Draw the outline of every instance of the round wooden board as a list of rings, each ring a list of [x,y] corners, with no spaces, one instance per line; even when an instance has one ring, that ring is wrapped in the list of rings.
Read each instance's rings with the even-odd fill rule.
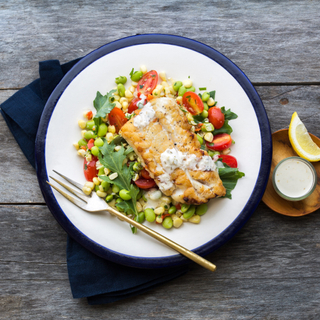
[[[273,133],[272,136],[273,154],[271,168],[266,190],[262,199],[265,204],[274,211],[284,215],[297,217],[305,215],[315,211],[320,207],[320,162],[314,162],[312,163],[316,170],[318,178],[318,182],[315,191],[306,199],[299,201],[289,201],[282,198],[275,192],[272,182],[272,175],[275,167],[282,159],[293,156],[297,156],[290,143],[288,133],[288,129],[283,129]],[[310,134],[311,137],[316,144],[320,147],[320,139],[314,135]]]

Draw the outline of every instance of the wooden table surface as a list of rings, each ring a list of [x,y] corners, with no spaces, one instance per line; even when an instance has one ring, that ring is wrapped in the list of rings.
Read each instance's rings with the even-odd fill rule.
[[[107,305],[88,306],[86,299],[72,299],[68,278],[65,252],[67,236],[48,210],[38,187],[35,171],[26,160],[0,115],[0,160],[1,166],[0,189],[0,319],[268,319],[320,319],[320,210],[303,217],[292,218],[275,213],[261,202],[248,222],[232,240],[207,257],[219,267],[214,274],[194,264],[186,275],[139,296]],[[190,1],[184,2],[171,0],[155,1],[127,1],[77,0],[71,1],[9,0],[0,2],[0,102],[4,101],[17,91],[38,77],[38,61],[58,58],[62,63],[79,57],[108,42],[130,35],[146,33],[168,33],[187,37],[204,43],[220,51],[241,68],[251,81],[263,100],[270,122],[272,132],[288,126],[293,112],[297,111],[310,133],[320,136],[319,115],[320,93],[320,2],[315,0],[251,1],[230,0],[222,1]]]

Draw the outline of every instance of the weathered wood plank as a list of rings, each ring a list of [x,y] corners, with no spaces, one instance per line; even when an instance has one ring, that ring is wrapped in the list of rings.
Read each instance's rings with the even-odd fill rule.
[[[24,86],[37,76],[38,61],[50,59],[58,59],[64,62],[84,55],[108,42],[131,35],[146,33],[166,33],[184,36],[204,43],[218,50],[237,64],[253,82],[302,82],[319,81],[319,67],[318,62],[320,46],[319,34],[320,30],[320,21],[319,17],[320,5],[318,1],[307,2],[302,0],[296,1],[249,1],[245,2],[237,0],[219,1],[186,2],[182,5],[174,0],[156,1],[108,1],[108,4],[101,0],[93,2],[88,0],[69,2],[61,0],[53,2],[15,0],[2,3],[0,9],[0,30],[6,30],[0,34],[0,55],[1,59],[0,88],[14,88]]]
[[[62,260],[64,255],[65,236],[44,206],[0,206],[1,221],[0,228],[2,246],[0,265],[1,278],[0,319],[29,319],[41,314],[46,319],[66,318],[70,319],[83,318],[101,318],[107,312],[110,319],[132,319],[132,312],[141,319],[252,319],[252,317],[271,319],[315,319],[320,311],[319,301],[320,295],[320,271],[318,267],[320,260],[320,236],[316,231],[320,226],[320,216],[316,213],[296,219],[279,215],[260,204],[248,223],[230,242],[207,258],[217,264],[217,273],[211,273],[196,265],[192,265],[188,274],[137,297],[109,305],[94,307],[89,307],[84,299],[76,300],[72,299],[65,264]]]

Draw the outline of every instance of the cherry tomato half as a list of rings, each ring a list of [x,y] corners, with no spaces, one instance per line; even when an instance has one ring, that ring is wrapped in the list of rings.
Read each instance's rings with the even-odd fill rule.
[[[130,114],[134,111],[138,109],[137,103],[141,100],[140,98],[136,98],[132,100],[128,108],[128,113],[130,113]]]
[[[141,176],[146,179],[151,179],[149,172],[145,169],[142,169],[141,172]]]
[[[88,162],[87,161],[85,157],[84,160],[84,166],[83,164],[84,174],[87,181],[92,181],[94,177],[97,177],[98,171],[96,168],[96,163],[98,160],[98,158],[94,156],[92,156],[92,161]]]
[[[128,120],[122,110],[116,107],[114,107],[109,114],[108,118],[109,120],[110,125],[114,125],[117,133],[119,132],[121,128]]]
[[[182,98],[182,102],[185,107],[189,113],[190,112],[192,115],[196,115],[202,112],[204,109],[203,103],[201,99],[196,93],[190,91],[186,91],[188,92],[185,92]]]
[[[216,107],[213,107],[209,109],[208,113],[208,117],[210,122],[214,127],[216,129],[220,129],[223,125],[225,121],[225,117],[220,108]]]
[[[142,189],[148,189],[154,187],[156,184],[154,180],[152,179],[148,179],[140,178],[135,181],[134,181],[137,186]]]
[[[139,81],[137,85],[137,92],[141,94],[143,94],[147,97],[149,93],[150,95],[155,88],[158,82],[158,74],[155,70],[151,70],[145,74],[144,75]]]
[[[227,165],[232,168],[237,168],[238,166],[236,158],[230,155],[225,155],[221,154],[223,155],[219,155],[219,160],[220,160]]]
[[[91,150],[91,149],[94,145],[94,141],[96,141],[94,139],[90,139],[87,144],[88,149]]]
[[[219,134],[215,135],[213,140],[211,143],[207,142],[206,143],[207,148],[211,150],[217,151],[221,151],[230,147],[232,143],[232,139],[230,135],[226,133],[221,133],[223,134]]]

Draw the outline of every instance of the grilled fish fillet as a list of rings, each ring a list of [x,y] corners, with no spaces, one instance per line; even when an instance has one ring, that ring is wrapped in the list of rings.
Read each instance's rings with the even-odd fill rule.
[[[121,129],[120,133],[122,136],[134,150],[139,157],[143,165],[157,184],[159,188],[165,195],[170,196],[178,202],[197,205],[208,202],[210,199],[225,195],[226,191],[218,174],[217,169],[213,161],[206,151],[200,149],[200,144],[195,134],[190,131],[191,128],[185,115],[180,109],[175,100],[171,98],[160,98],[152,100],[140,110],[135,111],[136,115],[125,124]]]

